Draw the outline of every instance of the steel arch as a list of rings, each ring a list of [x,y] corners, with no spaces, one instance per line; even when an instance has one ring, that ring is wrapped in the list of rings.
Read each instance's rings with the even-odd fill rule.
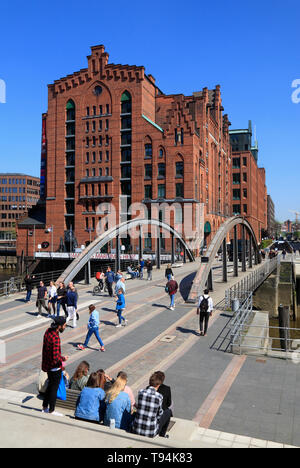
[[[253,229],[250,223],[244,218],[240,216],[236,216],[229,219],[221,225],[211,242],[204,258],[203,258],[194,280],[187,302],[195,303],[198,297],[203,293],[216,256],[223,242],[227,235],[236,225],[244,225],[253,241],[254,248],[257,254],[258,262],[261,262],[257,240]]]
[[[67,268],[62,275],[58,278],[57,282],[69,283],[81,270],[87,263],[95,253],[96,253],[110,241],[118,236],[127,232],[130,230],[140,226],[157,226],[157,228],[161,228],[171,233],[175,238],[179,239],[181,243],[186,250],[187,255],[191,261],[195,261],[194,256],[185,241],[177,231],[166,223],[153,219],[150,220],[137,218],[123,223],[106,231],[91,243]]]

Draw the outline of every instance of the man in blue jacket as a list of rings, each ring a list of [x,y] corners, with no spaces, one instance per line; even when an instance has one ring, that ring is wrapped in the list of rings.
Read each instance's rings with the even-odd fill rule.
[[[108,267],[106,272],[105,275],[105,279],[107,287],[110,297],[113,297],[113,284],[115,280],[115,277],[113,272],[112,272],[110,267]]]
[[[66,297],[67,313],[68,311],[67,323],[71,320],[73,320],[73,328],[77,328],[76,318],[77,320],[77,293],[73,283],[70,283],[70,289],[68,289]]]
[[[127,321],[122,315],[123,312],[126,306],[125,301],[125,297],[122,289],[120,289],[117,294],[118,299],[117,300],[116,311],[118,316],[119,322],[119,324],[115,326],[118,327],[125,326],[127,322]],[[122,321],[124,322],[122,325]]]

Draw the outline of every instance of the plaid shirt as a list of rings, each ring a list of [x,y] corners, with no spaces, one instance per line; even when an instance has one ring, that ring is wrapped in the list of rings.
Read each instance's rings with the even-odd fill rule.
[[[133,432],[136,434],[148,437],[154,437],[158,434],[159,430],[159,419],[163,413],[162,406],[163,399],[162,395],[157,392],[154,387],[147,387],[149,388],[140,391],[138,395],[138,399],[137,412],[133,424]]]
[[[42,361],[42,369],[44,372],[48,372],[52,369],[59,368],[62,366],[62,361],[65,361],[65,358],[61,354],[61,345],[60,341],[59,332],[57,329],[53,329],[49,328],[46,332],[44,336],[43,346]]]

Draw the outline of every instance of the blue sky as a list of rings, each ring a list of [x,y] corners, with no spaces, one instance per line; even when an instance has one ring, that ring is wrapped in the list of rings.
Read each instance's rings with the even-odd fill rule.
[[[187,95],[206,86],[210,88],[220,83],[225,111],[229,116],[233,128],[246,128],[250,119],[255,124],[260,148],[259,165],[266,168],[268,191],[276,205],[276,217],[282,221],[293,216],[288,210],[300,210],[299,169],[300,130],[300,105],[292,102],[292,82],[300,77],[299,56],[300,30],[299,26],[300,6],[298,1],[256,0],[242,2],[234,0],[207,2],[193,0],[137,1],[120,1],[104,2],[92,0],[85,2],[75,0],[67,2],[53,1],[11,1],[1,5],[0,52],[0,78],[6,82],[6,104],[0,104],[0,172],[23,172],[38,176],[40,167],[41,113],[47,111],[47,85],[57,79],[86,66],[86,58],[92,45],[104,44],[110,56],[110,62],[146,66],[146,72],[154,75],[160,88],[166,93],[183,93]]]

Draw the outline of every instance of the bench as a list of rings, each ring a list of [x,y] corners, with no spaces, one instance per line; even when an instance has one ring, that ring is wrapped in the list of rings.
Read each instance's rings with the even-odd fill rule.
[[[64,400],[57,399],[56,404],[57,407],[59,407],[75,411],[78,398],[81,392],[76,390],[66,389],[66,392],[67,398],[64,402]]]

